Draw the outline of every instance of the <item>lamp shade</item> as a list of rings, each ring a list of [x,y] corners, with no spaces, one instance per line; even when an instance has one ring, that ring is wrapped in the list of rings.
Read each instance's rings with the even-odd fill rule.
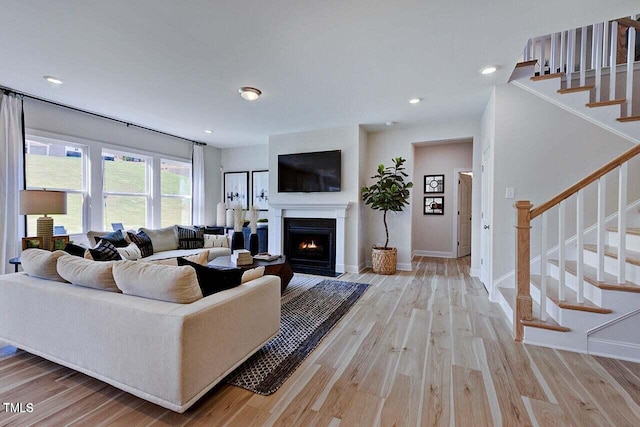
[[[20,190],[20,214],[27,215],[67,214],[67,196],[66,192],[60,191],[38,190]]]

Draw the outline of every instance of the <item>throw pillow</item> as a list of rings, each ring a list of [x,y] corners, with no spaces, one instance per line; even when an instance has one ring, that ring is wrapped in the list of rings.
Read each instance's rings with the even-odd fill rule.
[[[190,266],[196,271],[198,283],[204,297],[211,295],[215,293],[235,287],[241,284],[242,270],[237,268],[218,269],[218,268],[205,266],[189,261],[184,258],[178,256],[177,261],[179,266]]]
[[[94,242],[92,243],[99,244],[100,240],[107,241],[113,244],[116,248],[123,247],[127,247],[128,245],[121,230],[118,230],[113,232],[98,236],[94,236]]]
[[[204,248],[224,247],[229,247],[229,243],[228,239],[226,235],[220,235],[204,234]]]
[[[140,231],[144,232],[151,239],[153,246],[155,252],[174,250],[178,249],[178,237],[174,226],[166,227],[165,228],[157,229],[140,228]]]
[[[143,257],[141,251],[135,243],[130,243],[127,247],[123,248],[117,248],[117,250],[120,255],[122,259],[134,261]]]
[[[74,256],[83,257],[85,253],[86,249],[86,247],[78,245],[71,243],[67,243],[64,249],[63,250],[69,254]]]
[[[92,249],[87,249],[94,261],[116,261],[122,259],[116,247],[112,243],[107,240],[100,240],[96,246],[96,247]]]
[[[66,280],[74,285],[86,287],[113,292],[120,292],[113,277],[112,270],[114,262],[97,262],[69,255],[59,257],[57,264],[57,273]]]
[[[156,265],[148,262],[122,261],[113,265],[113,276],[118,287],[126,294],[175,303],[186,304],[199,300],[203,297],[202,293],[198,284],[197,276],[193,268],[185,266],[184,267],[161,265]]]
[[[242,276],[241,283],[245,283],[249,281],[254,280],[263,276],[265,271],[265,267],[264,266],[261,266],[251,269],[245,271]]]
[[[196,249],[204,247],[204,229],[200,227],[191,227],[175,226],[177,231],[179,246],[178,244],[178,249]]]
[[[40,249],[27,249],[21,253],[21,262],[23,270],[30,276],[61,282],[66,282],[66,280],[58,274],[56,266],[58,258],[67,254],[65,252],[60,250],[52,252]]]
[[[152,241],[148,235],[144,231],[140,231],[136,234],[130,232],[126,232],[130,240],[137,245],[141,252],[142,258],[147,257],[153,255],[154,251],[154,247],[153,246]]]

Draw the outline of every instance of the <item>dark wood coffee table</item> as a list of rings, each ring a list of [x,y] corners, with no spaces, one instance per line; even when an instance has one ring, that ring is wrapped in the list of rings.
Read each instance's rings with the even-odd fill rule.
[[[286,256],[283,255],[279,258],[272,261],[254,260],[252,264],[248,265],[236,266],[231,260],[231,256],[224,256],[218,257],[209,262],[208,265],[216,267],[237,268],[245,270],[261,266],[265,266],[265,275],[274,275],[280,277],[281,281],[281,293],[283,293],[293,277],[294,273],[290,265],[286,260]]]

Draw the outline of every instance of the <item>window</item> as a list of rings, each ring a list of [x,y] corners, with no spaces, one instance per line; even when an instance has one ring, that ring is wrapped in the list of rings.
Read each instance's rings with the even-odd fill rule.
[[[147,226],[148,210],[150,203],[149,168],[149,159],[144,156],[110,150],[102,150],[104,214],[104,229],[111,229],[111,223],[122,223],[127,230]]]
[[[192,186],[192,174],[191,163],[162,159],[161,164],[161,226],[166,227],[175,224],[191,224],[192,220],[192,206],[191,202]]]
[[[85,202],[87,195],[87,180],[86,147],[65,142],[43,138],[28,136],[26,140],[25,149],[26,189],[36,189],[59,190],[67,192],[67,215],[51,215],[54,220],[54,225],[64,227],[65,234],[82,234],[85,230]],[[36,222],[39,215],[27,215],[27,235],[32,236],[36,234]]]

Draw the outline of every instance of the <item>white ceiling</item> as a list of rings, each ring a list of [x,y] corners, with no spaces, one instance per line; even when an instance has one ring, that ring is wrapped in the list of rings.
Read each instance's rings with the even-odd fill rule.
[[[362,123],[375,130],[390,120],[402,126],[480,115],[487,101],[492,85],[506,81],[527,38],[640,12],[638,0],[499,0],[487,1],[465,0],[434,1],[416,0],[265,1],[155,0],[60,0],[0,0],[0,85],[220,147],[266,143],[269,135]],[[264,92],[259,100],[250,104],[237,94],[239,86],[256,86]],[[495,76],[481,76],[477,70],[491,63],[502,67]],[[66,82],[57,88],[44,81],[43,75],[55,75]],[[412,97],[423,97],[424,102],[412,106],[406,101]],[[210,135],[202,133],[207,127],[216,131]]]

